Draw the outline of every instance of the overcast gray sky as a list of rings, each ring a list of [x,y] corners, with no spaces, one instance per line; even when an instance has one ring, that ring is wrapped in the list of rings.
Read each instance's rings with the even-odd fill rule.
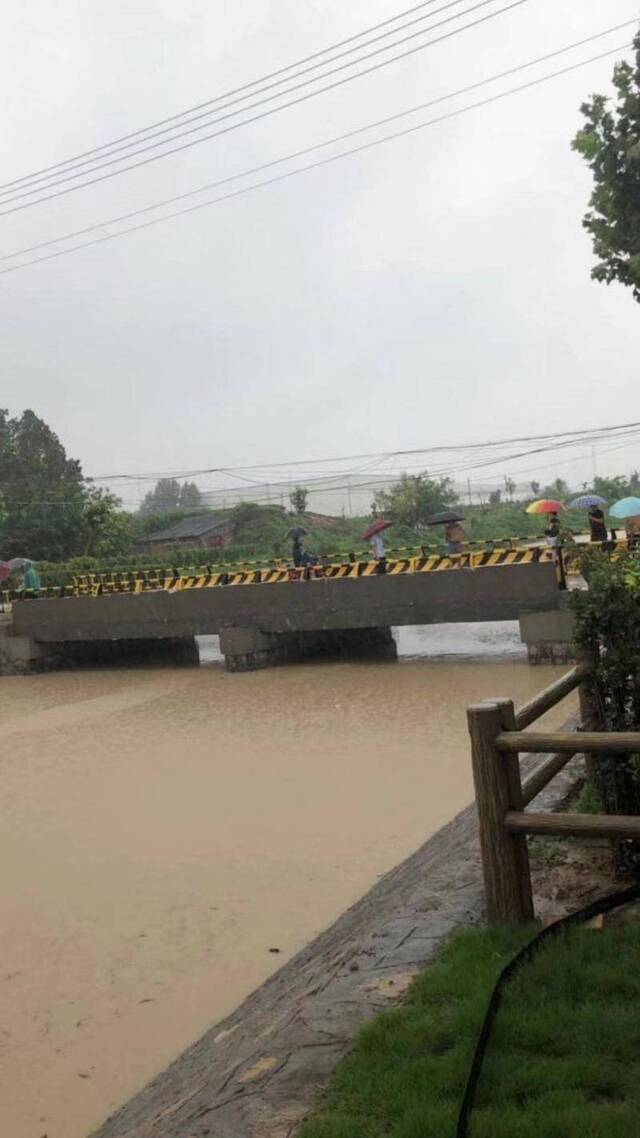
[[[88,474],[174,470],[390,450],[640,419],[640,310],[627,290],[591,283],[592,249],[580,222],[590,191],[590,174],[568,145],[581,120],[578,105],[592,90],[609,90],[613,57],[534,89],[329,166],[159,226],[0,277],[3,312],[1,403],[16,414],[29,405],[51,424]],[[4,3],[0,72],[4,124],[4,183],[191,106],[318,50],[411,6],[408,0],[248,0],[242,3],[177,0],[25,0],[18,6]],[[0,252],[7,253],[243,170],[492,75],[638,14],[632,0],[529,0],[503,15],[327,94],[143,168],[0,219]],[[497,90],[631,40],[629,29],[490,89]],[[602,468],[627,469],[640,463],[632,447],[598,459]],[[578,477],[591,466],[585,461],[557,472]],[[509,1],[494,1],[467,22]],[[472,96],[441,107],[463,106]]]

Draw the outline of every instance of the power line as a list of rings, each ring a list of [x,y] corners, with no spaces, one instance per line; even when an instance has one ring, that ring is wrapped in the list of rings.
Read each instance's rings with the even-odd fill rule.
[[[556,57],[576,48],[595,41],[613,32],[636,23],[634,19],[612,27],[489,77],[371,123],[344,133],[290,154],[191,190],[66,234],[0,256],[0,261],[6,260],[81,236],[194,196],[266,170],[352,138],[366,131],[378,128],[417,112],[465,94]]]
[[[372,459],[404,458],[410,456],[478,450],[531,442],[535,443],[556,440],[574,439],[579,442],[608,437],[613,433],[627,430],[640,429],[640,420],[603,427],[585,428],[577,430],[520,436],[460,444],[436,444],[426,447],[335,456],[328,458],[318,458],[256,464],[169,471],[155,471],[133,474],[116,473],[103,476],[89,476],[86,480],[96,482],[108,482],[120,480],[134,481],[153,480],[163,477],[190,478],[207,474],[300,467],[341,462],[351,462]]]
[[[491,465],[510,463],[521,457],[588,445],[595,439],[600,440],[607,438],[625,440],[612,447],[604,448],[602,454],[629,446],[630,440],[636,438],[640,431],[640,423],[604,428],[595,428],[580,432],[569,432],[545,436],[531,436],[497,442],[466,444],[461,447],[438,446],[417,451],[413,450],[395,453],[410,455],[444,450],[453,452],[459,449],[495,448],[496,446],[525,441],[545,441],[546,445],[524,450],[517,454],[503,454],[480,462],[448,464],[428,470],[430,477],[463,474],[472,469],[482,469]],[[388,473],[383,476],[353,482],[352,478],[358,471],[343,471],[331,477],[336,479],[345,478],[350,480],[341,485],[305,485],[309,494],[333,493],[348,490],[364,490],[387,485],[398,481],[398,476]],[[28,505],[34,508],[57,505],[77,509],[78,501],[70,502],[59,499],[40,500],[35,504],[32,499],[12,499],[12,505]],[[267,481],[252,484],[256,491],[268,491],[277,495],[287,494],[290,487],[290,481]],[[242,493],[244,487],[199,487],[201,493],[227,496]],[[528,471],[542,469],[540,465],[513,472],[519,477]],[[563,465],[577,461],[575,456],[567,460],[554,461],[554,465]],[[121,499],[121,504],[139,504],[132,499]],[[219,468],[219,472],[229,473],[232,468]],[[111,475],[109,480],[131,477]],[[211,471],[190,472],[194,475]],[[87,478],[87,482],[103,480]],[[144,476],[138,476],[137,480],[142,480]],[[284,464],[270,464],[277,467]],[[325,461],[342,461],[334,459]],[[307,460],[319,462],[324,460]],[[374,459],[381,457],[375,454]]]
[[[404,59],[486,22],[528,1],[526,0],[513,0],[510,4],[451,31],[356,73],[342,78],[321,88],[296,97],[288,102],[245,119],[241,123],[231,124],[216,131],[136,162],[85,181],[45,195],[33,201],[13,206],[0,212],[0,217],[20,211],[144,166],[226,134],[342,86],[354,80],[377,71],[393,62]],[[435,25],[429,30],[487,6],[495,0],[480,0],[466,10]],[[2,204],[17,201],[41,191],[31,190],[6,199]],[[70,175],[49,184],[53,186],[75,179],[79,175]],[[262,105],[277,96],[272,96],[267,99],[248,105],[244,111]],[[345,64],[326,73],[323,78],[341,71],[353,64]],[[159,144],[154,143],[150,146],[142,147],[127,157],[153,149]],[[306,82],[288,89],[287,94],[309,84]],[[93,170],[99,170],[113,163],[109,161],[95,166]],[[203,128],[194,128],[183,133],[190,134]],[[219,121],[232,116],[226,114]],[[363,59],[380,52],[376,51]]]
[[[186,118],[180,123],[165,127],[153,133],[147,133],[152,127],[146,127],[146,138],[116,146],[114,142],[108,147],[103,148],[111,155],[130,150],[141,142],[146,142],[153,138],[166,134],[173,130],[178,130],[182,133],[176,134],[160,143],[154,144],[157,146],[164,145],[176,138],[180,138],[227,118],[232,117],[256,106],[262,105],[271,99],[263,100],[232,112],[232,114],[211,120],[210,116],[240,103],[246,102],[247,99],[266,92],[311,72],[325,66],[356,51],[360,51],[384,38],[395,34],[451,8],[465,1],[463,0],[449,0],[449,2],[433,12],[427,12],[412,20],[366,42],[323,61],[270,84],[222,104],[214,110],[211,109]],[[345,66],[354,66],[376,54],[389,50],[417,36],[426,34],[441,24],[434,24],[382,48],[376,53],[353,60]],[[60,183],[50,182],[55,173],[51,172],[39,177],[34,174],[19,180],[26,185],[33,185],[43,182],[49,182],[53,185]],[[79,162],[69,159],[64,165],[66,171],[77,169],[88,165],[92,165],[97,161],[96,157],[88,157],[84,160]],[[5,197],[19,188],[15,183],[10,183],[6,188],[0,187],[0,196]],[[329,71],[306,80],[300,87],[319,81],[334,72]],[[183,131],[184,126],[202,119],[210,119],[192,131]],[[298,87],[292,87],[269,98],[273,99],[282,97]],[[121,158],[109,159],[114,162],[125,161],[131,154]],[[452,17],[449,19],[457,19],[462,13]],[[140,153],[141,149],[133,152]],[[436,0],[429,0],[433,4]],[[95,170],[101,167],[94,166]],[[151,150],[154,147],[146,147]],[[184,116],[188,112],[183,112]],[[106,165],[111,163],[102,163]],[[85,175],[76,175],[80,177]],[[449,21],[441,21],[445,23]]]
[[[72,156],[60,162],[38,170],[9,182],[0,184],[0,189],[28,181],[37,175],[60,168],[80,158],[106,150],[119,143],[146,133],[153,129],[178,120],[193,112],[250,89],[260,83],[265,82],[347,44],[351,43],[369,33],[377,30],[432,4],[436,0],[425,0],[420,3],[362,31],[265,75],[257,79],[188,108],[184,111],[154,122],[145,127],[114,139],[107,143]]]
[[[115,239],[200,210],[266,187],[376,147],[388,142],[417,132],[428,127],[460,116],[468,112],[497,102],[509,96],[535,87],[549,80],[572,72],[580,68],[624,50],[634,45],[627,43],[556,71],[432,119],[428,120],[361,145],[251,185],[203,202],[101,237],[12,266],[0,270],[0,275],[9,273]]]

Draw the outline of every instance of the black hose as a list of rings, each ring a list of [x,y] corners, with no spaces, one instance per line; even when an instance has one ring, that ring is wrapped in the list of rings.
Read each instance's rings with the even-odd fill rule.
[[[471,1063],[457,1122],[455,1138],[468,1138],[468,1123],[474,1104],[476,1092],[484,1059],[505,985],[524,963],[528,963],[545,941],[563,930],[640,899],[640,883],[605,897],[576,912],[549,925],[534,937],[500,972],[491,994]]]

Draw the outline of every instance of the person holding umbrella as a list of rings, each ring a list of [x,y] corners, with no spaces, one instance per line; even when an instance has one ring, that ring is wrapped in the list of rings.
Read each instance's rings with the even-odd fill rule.
[[[468,535],[459,521],[455,521],[446,525],[444,533],[448,553],[453,554],[458,554],[463,552],[463,545],[468,539]]]
[[[41,590],[41,580],[34,563],[31,559],[23,558],[13,558],[6,563],[11,574],[16,573],[22,570],[23,576],[19,586],[20,591],[24,592],[26,591],[37,593]]]
[[[447,553],[452,554],[459,554],[463,552],[463,543],[468,540],[467,534],[460,523],[465,520],[463,516],[453,511],[441,511],[428,519],[426,523],[429,526],[444,525],[444,538],[447,545]]]
[[[590,543],[607,541],[608,536],[602,506],[606,505],[606,500],[597,495],[586,494],[573,499],[568,505],[568,509],[588,509],[588,518],[590,530]]]
[[[640,498],[632,496],[621,499],[612,505],[609,512],[612,517],[623,520],[627,539],[630,546],[637,546],[640,542]]]
[[[391,522],[381,519],[376,519],[364,532],[363,539],[370,542],[371,559],[378,562],[377,569],[378,573],[384,574],[386,570],[386,549],[381,535],[383,531],[391,526]]]
[[[559,588],[566,589],[566,577],[562,551],[562,537],[558,513],[564,511],[565,507],[560,501],[553,499],[539,499],[530,503],[525,512],[532,515],[547,515],[548,519],[547,526],[544,531],[546,542],[552,551],[552,557],[557,567]]]
[[[608,537],[604,513],[600,505],[594,505],[589,508],[588,516],[590,528],[590,542],[601,542],[606,541]]]

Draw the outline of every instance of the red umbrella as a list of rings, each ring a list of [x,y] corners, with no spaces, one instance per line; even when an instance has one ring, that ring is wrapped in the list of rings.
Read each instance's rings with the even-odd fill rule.
[[[560,501],[552,499],[540,499],[532,502],[526,509],[526,514],[549,514],[564,511],[565,507]]]
[[[11,569],[8,563],[0,560],[0,583],[7,579],[10,574]]]
[[[368,540],[376,534],[390,527],[393,523],[389,521],[381,519],[377,519],[371,523],[363,533],[363,540]]]

